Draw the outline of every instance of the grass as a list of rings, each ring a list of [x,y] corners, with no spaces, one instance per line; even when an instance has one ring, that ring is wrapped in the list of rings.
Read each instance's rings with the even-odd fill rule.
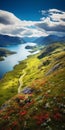
[[[24,61],[17,66],[15,66],[13,71],[6,73],[4,77],[2,77],[4,78],[0,80],[0,94],[1,100],[0,104],[1,106],[3,102],[4,103],[6,101],[8,100],[6,99],[9,99],[16,94],[17,94],[18,90],[18,86],[19,86],[18,80],[20,76],[21,74],[22,76],[22,70],[26,67],[26,63]],[[22,64],[22,65],[21,66],[21,64]],[[2,96],[1,97],[1,95],[2,95]]]

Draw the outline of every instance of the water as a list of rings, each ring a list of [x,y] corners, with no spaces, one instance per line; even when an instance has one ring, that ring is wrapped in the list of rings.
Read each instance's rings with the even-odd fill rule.
[[[13,68],[15,65],[19,63],[19,61],[21,61],[27,58],[27,56],[31,55],[31,54],[29,51],[28,49],[25,49],[25,46],[29,45],[33,45],[32,46],[36,44],[34,43],[28,43],[24,44],[16,45],[6,47],[7,49],[11,51],[15,51],[17,53],[12,55],[11,55],[7,57],[6,56],[4,61],[0,61],[0,78],[2,78],[5,73],[9,71],[13,70]],[[38,51],[34,53],[32,53],[33,54],[39,53],[38,52]]]

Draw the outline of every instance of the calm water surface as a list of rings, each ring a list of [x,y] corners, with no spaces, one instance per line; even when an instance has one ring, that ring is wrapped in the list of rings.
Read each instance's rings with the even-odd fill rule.
[[[11,51],[15,51],[17,53],[12,55],[11,55],[7,57],[6,56],[4,61],[0,61],[0,78],[2,78],[5,73],[9,71],[13,70],[13,68],[17,63],[18,65],[19,61],[21,61],[27,58],[27,56],[29,56],[31,54],[28,49],[25,49],[25,46],[29,45],[33,45],[32,46],[36,44],[34,43],[25,43],[27,44],[23,44],[11,46],[5,47]],[[38,53],[38,51],[36,52],[33,54]]]

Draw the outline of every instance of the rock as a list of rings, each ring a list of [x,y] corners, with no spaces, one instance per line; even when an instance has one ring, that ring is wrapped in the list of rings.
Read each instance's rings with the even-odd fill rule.
[[[50,108],[50,104],[48,102],[45,104],[45,108]]]
[[[50,93],[51,91],[52,90],[48,90],[47,93]]]
[[[51,118],[50,117],[47,121],[47,122],[51,122]]]
[[[46,74],[46,76],[50,74],[61,67],[62,67],[62,63],[57,63],[59,64],[55,64]]]
[[[42,126],[47,126],[47,123],[45,122],[40,125]]]
[[[31,94],[33,91],[33,89],[29,87],[25,87],[22,91],[22,93],[27,94]]]
[[[8,106],[8,104],[3,104],[0,109],[1,110],[3,110],[7,108]]]

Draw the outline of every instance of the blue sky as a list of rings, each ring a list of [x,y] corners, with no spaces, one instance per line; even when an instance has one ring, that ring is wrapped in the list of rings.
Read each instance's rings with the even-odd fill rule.
[[[0,0],[0,8],[1,10],[5,10],[13,13],[19,18],[23,20],[25,19],[26,20],[33,20],[31,21],[39,20],[41,16],[41,15],[40,11],[43,10],[47,10],[52,9],[52,8],[61,10],[65,11],[65,0]]]
[[[10,35],[11,36],[28,37],[36,37],[52,35],[56,35],[62,37],[60,36],[65,36],[65,0],[0,0],[0,34]]]

